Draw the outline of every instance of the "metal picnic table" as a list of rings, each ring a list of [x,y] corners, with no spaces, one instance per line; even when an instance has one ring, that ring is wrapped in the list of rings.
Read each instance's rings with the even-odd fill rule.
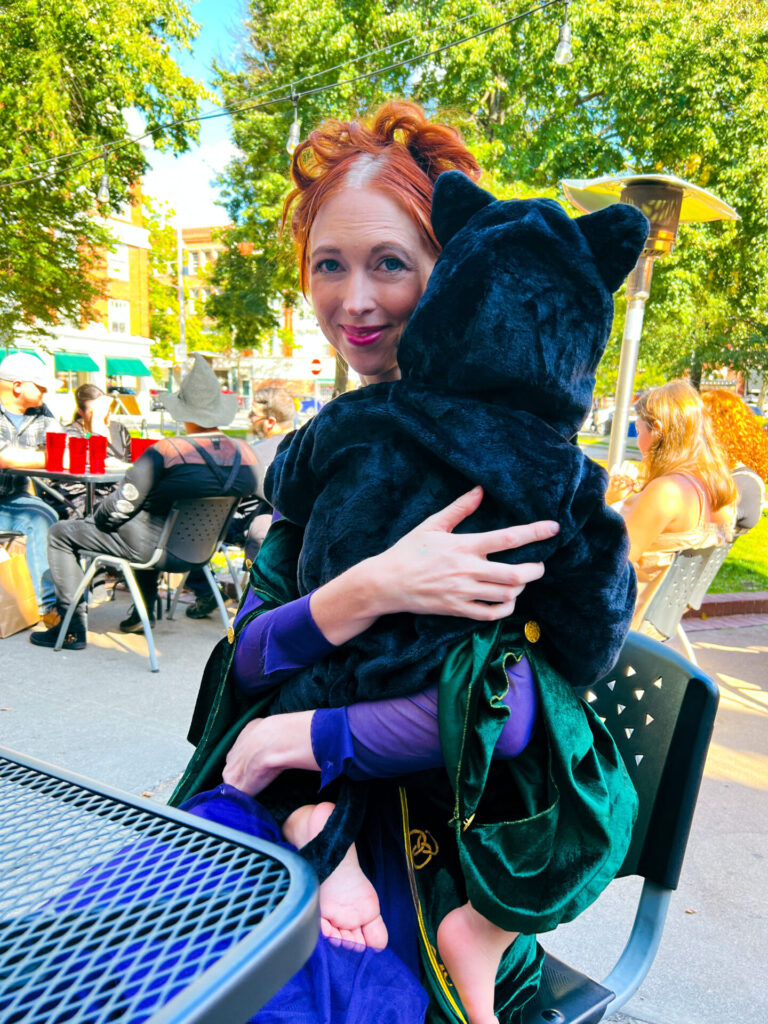
[[[123,479],[129,463],[118,469],[108,469],[103,473],[96,474],[88,472],[74,473],[67,471],[54,471],[44,468],[3,468],[2,473],[11,475],[28,477],[38,482],[53,495],[64,502],[66,499],[53,488],[45,486],[47,481],[79,482],[85,484],[87,489],[86,516],[90,516],[93,511],[95,487],[99,485],[116,483]]]
[[[319,922],[316,879],[307,863],[289,850],[175,809],[151,804],[0,747],[0,1020],[5,1024],[223,1024],[245,1024],[304,963],[316,944]]]

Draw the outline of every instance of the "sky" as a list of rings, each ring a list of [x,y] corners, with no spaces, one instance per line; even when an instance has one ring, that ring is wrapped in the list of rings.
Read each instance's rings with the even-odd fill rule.
[[[143,180],[143,190],[148,196],[165,201],[176,213],[177,224],[182,227],[223,225],[228,222],[226,211],[216,203],[218,193],[213,183],[215,176],[224,169],[235,151],[229,135],[230,119],[222,116],[200,124],[200,143],[181,156],[151,150],[147,154],[151,167]],[[216,59],[225,64],[234,64],[246,10],[245,0],[200,0],[190,4],[193,19],[200,25],[200,32],[193,44],[193,52],[177,54],[178,63],[184,73],[210,85],[212,77],[212,60]],[[215,109],[209,101],[203,101],[201,113]],[[139,126],[129,125],[132,132]]]

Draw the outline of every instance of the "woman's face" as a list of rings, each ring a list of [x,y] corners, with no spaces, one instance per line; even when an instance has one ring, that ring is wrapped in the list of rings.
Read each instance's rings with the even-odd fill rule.
[[[638,416],[636,423],[637,436],[638,446],[643,457],[647,456],[651,446],[658,437],[657,431],[642,417]]]
[[[398,379],[397,347],[407,321],[423,293],[436,258],[414,222],[402,206],[387,195],[372,188],[347,188],[322,204],[314,222],[309,237],[309,284],[311,301],[320,326],[327,339],[366,383]]]

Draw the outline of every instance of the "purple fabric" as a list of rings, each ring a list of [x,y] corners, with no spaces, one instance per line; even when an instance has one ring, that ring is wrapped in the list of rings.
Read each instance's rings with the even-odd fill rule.
[[[344,1024],[423,1024],[428,998],[419,981],[419,957],[417,943],[417,924],[410,894],[401,841],[388,822],[399,820],[394,813],[373,815],[367,820],[358,847],[361,863],[376,888],[389,937],[387,949],[377,951],[320,937],[309,962],[251,1019],[251,1024]],[[197,815],[286,846],[271,815],[254,799],[225,784],[185,802],[182,808]]]
[[[416,695],[382,701],[361,703],[345,708],[316,710],[312,720],[311,729],[312,749],[321,771],[321,787],[343,773],[351,779],[389,778],[436,767],[444,763],[438,729],[438,689],[434,686]],[[517,756],[529,742],[537,717],[537,697],[529,661],[524,658],[506,668],[509,688],[502,699],[511,712],[494,749],[494,759],[508,759]]]
[[[319,661],[335,648],[322,634],[313,619],[309,606],[311,594],[259,615],[245,627],[239,637],[234,660],[234,679],[241,692],[251,695],[281,682],[301,668]],[[250,590],[236,617],[236,621],[265,603]]]

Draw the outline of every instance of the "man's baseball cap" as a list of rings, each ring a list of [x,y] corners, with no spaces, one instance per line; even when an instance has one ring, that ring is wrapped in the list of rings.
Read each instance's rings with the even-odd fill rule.
[[[18,352],[6,356],[0,363],[0,380],[26,382],[33,383],[43,390],[55,390],[56,382],[43,362],[34,355]]]

